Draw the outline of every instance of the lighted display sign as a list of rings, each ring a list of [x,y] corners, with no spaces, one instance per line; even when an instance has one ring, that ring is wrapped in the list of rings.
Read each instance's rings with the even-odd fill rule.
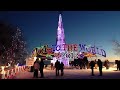
[[[84,56],[91,57],[95,57],[97,54],[102,56],[105,57],[106,57],[106,53],[105,50],[102,49],[95,46],[88,46],[85,44],[78,44],[80,45],[76,44],[68,44],[70,45],[66,44],[61,45],[63,46],[57,45],[52,45],[52,48],[48,47],[48,45],[43,46],[43,47],[38,49],[37,52],[39,55],[42,55],[47,57],[48,55],[50,58],[50,55],[58,58],[60,57],[65,58],[71,58],[69,59],[76,58],[83,58]],[[62,49],[66,52],[61,52],[58,51],[61,51],[61,49]],[[58,53],[55,53],[55,51],[57,51],[59,52]],[[62,47],[63,47],[65,48],[61,48]]]
[[[64,45],[64,50],[67,51],[78,51],[79,47],[80,48],[79,52],[88,52],[89,53],[101,55],[101,56],[106,57],[106,53],[105,50],[99,48],[95,46],[88,46],[85,44],[78,44],[80,45],[74,44],[69,44],[71,45],[64,44],[63,47]],[[61,46],[57,45],[52,45],[53,47],[53,53],[55,50],[60,51],[61,50]]]

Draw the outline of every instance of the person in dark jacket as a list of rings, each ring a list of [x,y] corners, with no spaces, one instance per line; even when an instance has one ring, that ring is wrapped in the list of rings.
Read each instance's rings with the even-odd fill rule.
[[[115,60],[115,64],[117,64],[117,70],[119,70],[118,65],[119,67],[118,62],[118,60]]]
[[[83,59],[85,66],[86,69],[88,64],[88,59],[85,55]]]
[[[51,65],[51,70],[54,70],[54,67],[52,62]]]
[[[90,65],[92,72],[92,76],[94,76],[94,71],[95,63],[96,62],[92,61],[91,60]]]
[[[39,65],[38,61],[36,60],[34,63],[34,78],[38,78],[38,71],[40,66]]]
[[[102,62],[99,58],[97,63],[99,68],[100,75],[98,76],[102,76],[102,65],[103,67]]]
[[[118,69],[120,72],[120,59],[118,62]]]
[[[55,63],[56,72],[56,76],[59,76],[60,64],[61,63],[57,60]]]
[[[106,69],[109,69],[109,61],[108,60],[106,61],[107,63]]]
[[[65,75],[64,74],[64,65],[62,61],[60,65],[61,72],[61,76]]]
[[[42,58],[39,64],[40,66],[40,70],[41,78],[45,77],[44,76],[43,70],[44,68],[44,63]]]
[[[97,62],[95,58],[95,69],[97,69]]]

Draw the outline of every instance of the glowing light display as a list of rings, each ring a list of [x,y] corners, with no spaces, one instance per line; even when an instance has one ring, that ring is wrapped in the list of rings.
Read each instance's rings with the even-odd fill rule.
[[[59,18],[58,25],[57,33],[56,44],[51,46],[53,47],[51,48],[52,47],[48,47],[48,45],[42,46],[40,48],[38,47],[36,52],[36,48],[33,54],[35,57],[38,53],[38,55],[44,56],[48,58],[53,59],[52,61],[51,59],[51,63],[55,63],[56,61],[57,60],[64,63],[65,66],[69,66],[69,61],[72,60],[79,58],[90,57],[90,58],[93,57],[97,57],[97,54],[102,56],[105,57],[106,57],[106,53],[105,50],[99,48],[94,45],[95,46],[88,45],[88,46],[85,44],[66,44],[65,41],[64,29],[63,27],[62,18],[61,14],[59,14]]]
[[[59,19],[58,24],[57,35],[56,44],[57,46],[54,52],[55,53],[62,53],[66,52],[64,49],[65,39],[64,30],[62,20],[62,16],[63,15],[59,14]],[[65,66],[69,66],[69,58],[65,57],[61,57],[61,56],[58,58],[54,57],[53,60],[54,61],[59,60],[57,61],[63,62]]]
[[[24,55],[27,54],[28,54],[26,47],[26,43],[23,39],[23,36],[21,31],[17,26],[15,33],[11,38],[12,38],[12,43],[11,41],[12,45],[7,49],[8,48],[4,47],[5,51],[2,55],[4,59],[5,58],[8,64],[9,61],[11,63],[16,62],[23,61],[26,56]]]

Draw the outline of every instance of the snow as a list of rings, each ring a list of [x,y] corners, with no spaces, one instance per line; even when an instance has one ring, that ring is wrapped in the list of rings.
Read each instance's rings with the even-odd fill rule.
[[[98,69],[94,69],[94,72],[95,76],[91,76],[91,69],[81,69],[83,70],[79,69],[65,69],[64,72],[64,76],[55,76],[55,70],[44,69],[44,78],[37,78],[38,79],[120,79],[120,71],[116,71],[116,68],[111,68],[107,70],[104,68],[103,69],[103,76],[99,76],[99,70]],[[29,72],[25,71],[27,72],[23,72],[19,74],[14,78],[16,79],[34,79],[33,76],[33,72]],[[39,72],[39,77],[40,77],[40,73]]]

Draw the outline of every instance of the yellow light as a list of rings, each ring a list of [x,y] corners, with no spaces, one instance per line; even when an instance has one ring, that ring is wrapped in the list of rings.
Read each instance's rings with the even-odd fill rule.
[[[4,66],[1,66],[1,69],[4,70]]]
[[[39,58],[39,61],[41,61],[41,58]]]
[[[34,61],[36,61],[37,57],[34,57]]]

